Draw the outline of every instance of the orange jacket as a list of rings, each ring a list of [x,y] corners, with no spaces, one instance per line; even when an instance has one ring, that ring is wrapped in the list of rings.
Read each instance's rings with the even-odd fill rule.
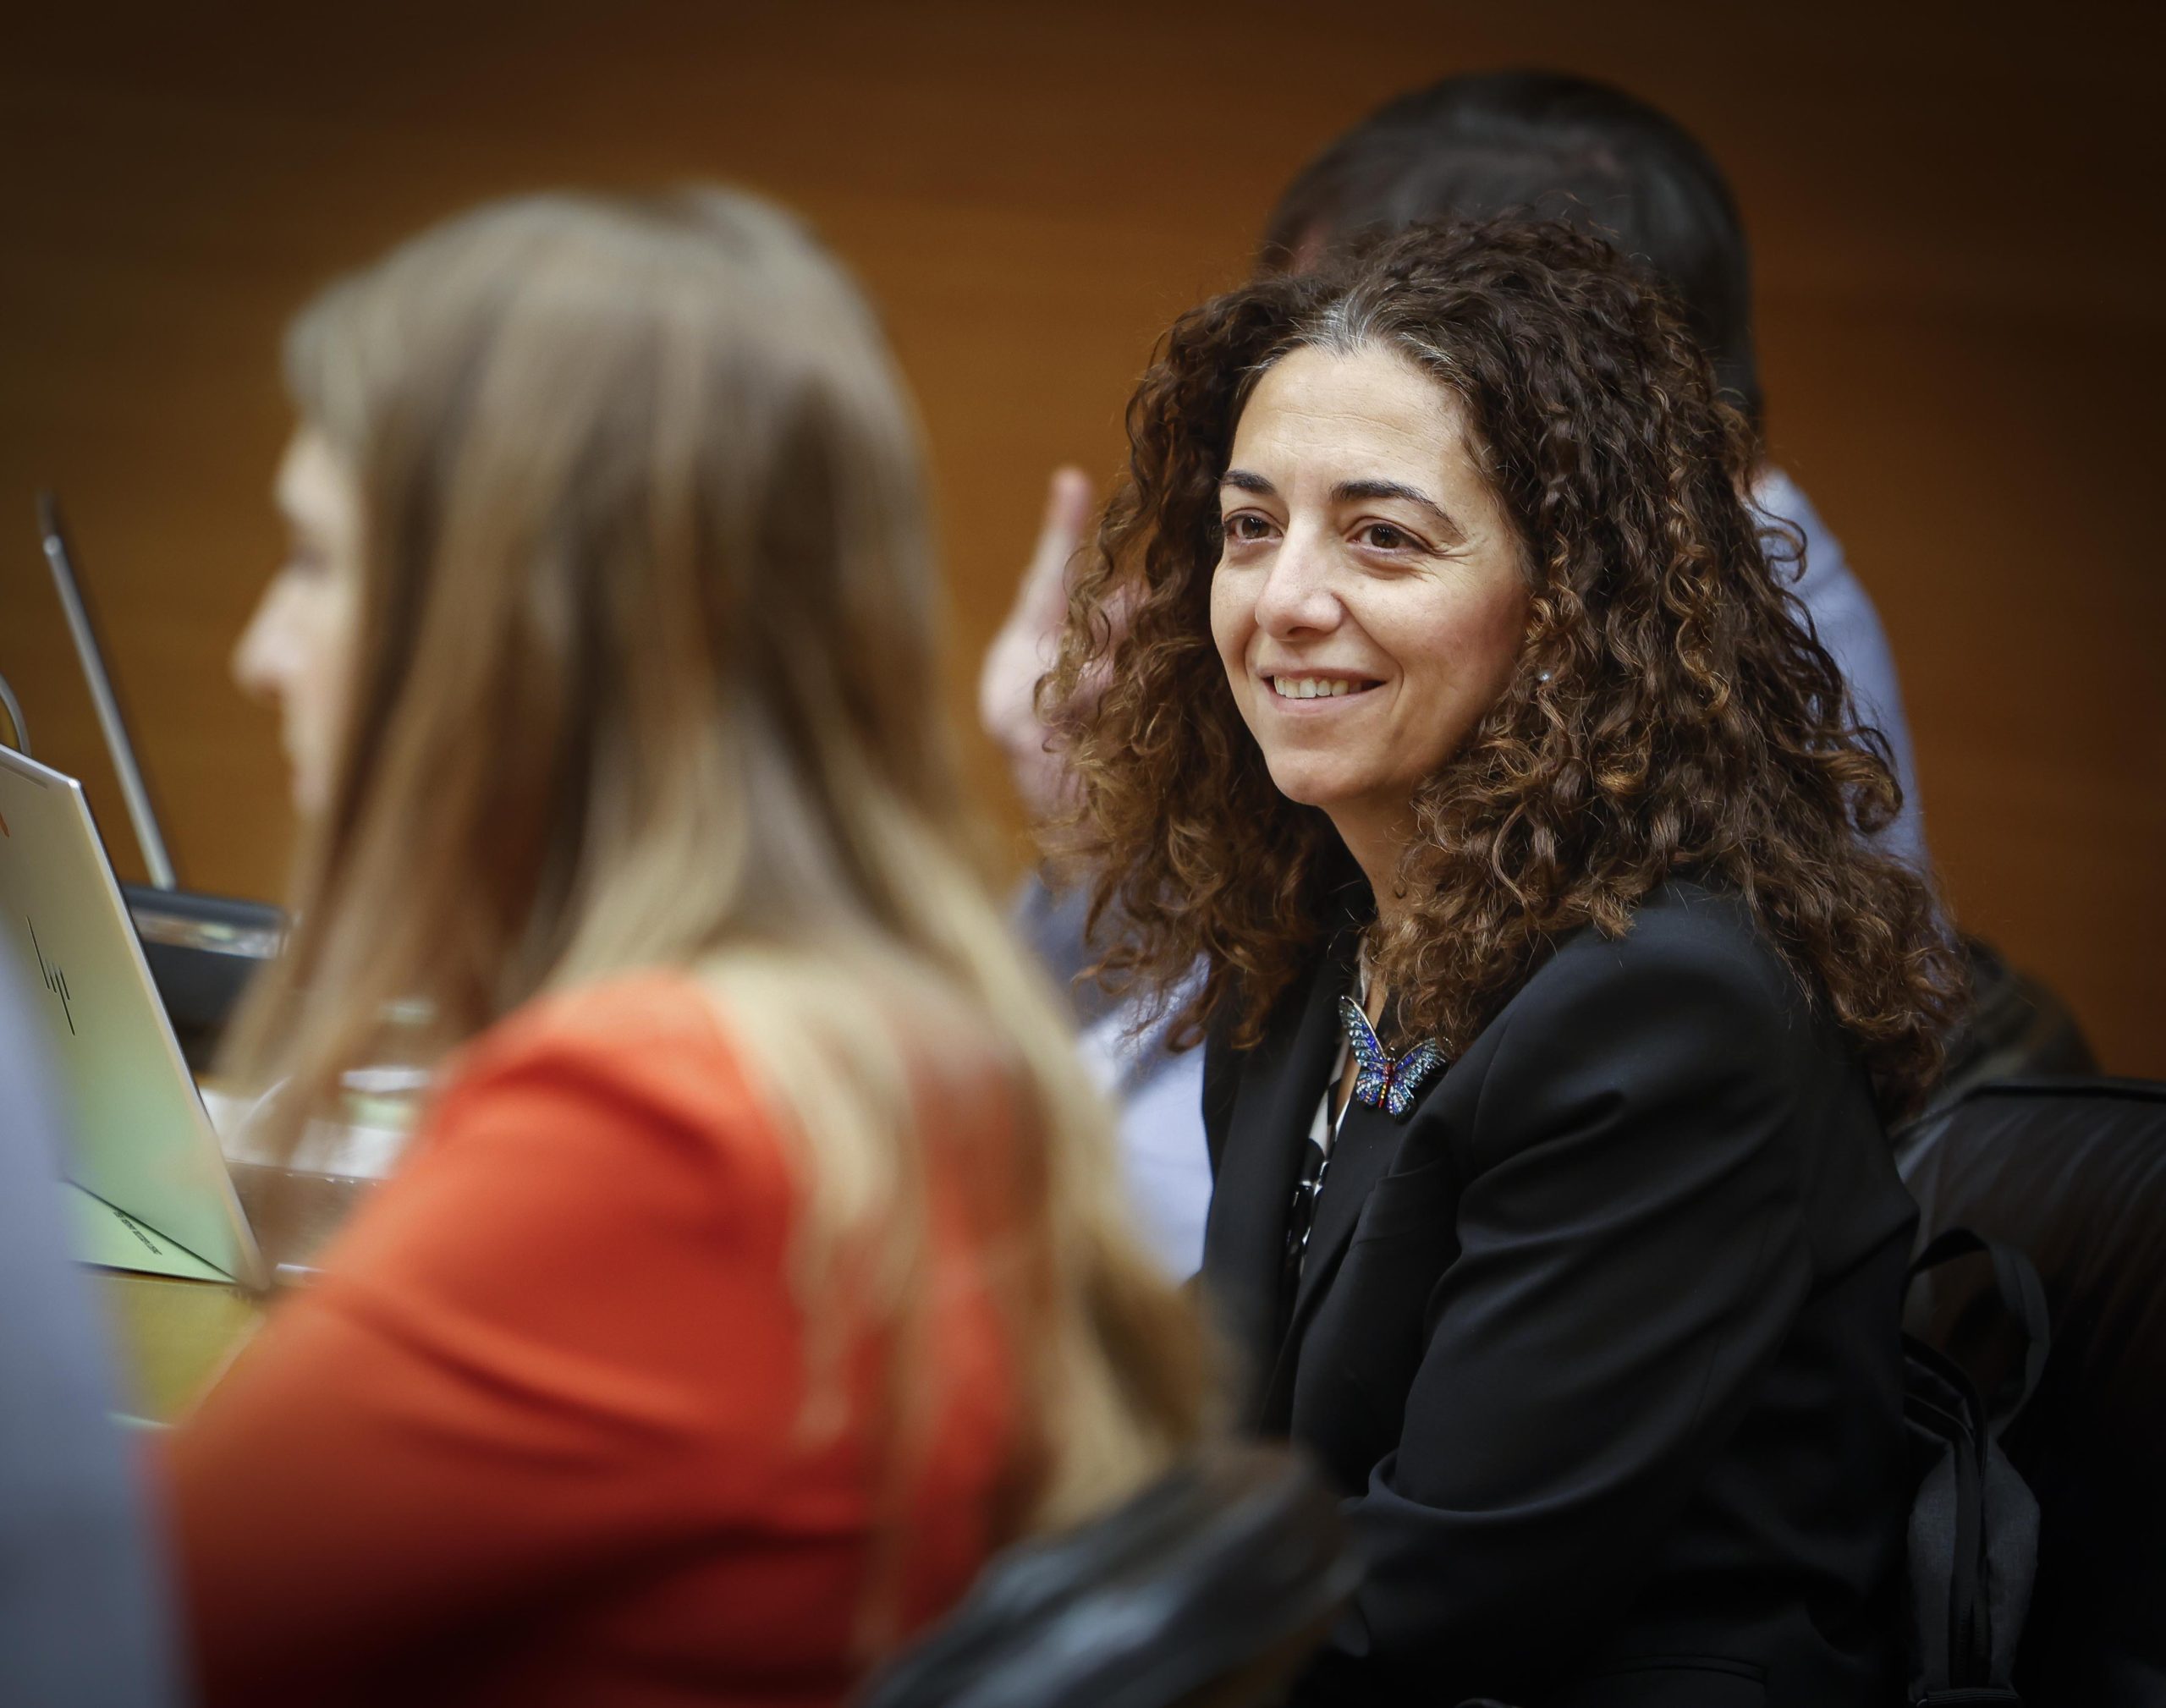
[[[285,1304],[169,1447],[171,1497],[198,1668],[207,1704],[337,1702],[634,1705],[838,1703],[858,1678],[851,1639],[865,1602],[883,1486],[877,1419],[877,1348],[851,1343],[849,1420],[838,1434],[807,1440],[803,1319],[789,1269],[798,1185],[772,1122],[746,1083],[715,1010],[684,975],[653,972],[542,1001],[512,1017],[470,1047],[424,1122],[409,1157],[327,1255],[322,1277]],[[937,1395],[929,1445],[910,1482],[900,1581],[904,1627],[932,1617],[962,1592],[987,1551],[1014,1437],[1012,1386],[976,1238],[936,1173],[925,1371]]]

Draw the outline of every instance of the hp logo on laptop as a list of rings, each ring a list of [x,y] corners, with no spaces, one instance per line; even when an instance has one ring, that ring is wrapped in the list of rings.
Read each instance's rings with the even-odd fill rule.
[[[45,956],[36,931],[35,923],[25,916],[46,988],[59,998],[71,1036],[76,1034],[72,1015],[72,995],[68,987],[64,970]]]

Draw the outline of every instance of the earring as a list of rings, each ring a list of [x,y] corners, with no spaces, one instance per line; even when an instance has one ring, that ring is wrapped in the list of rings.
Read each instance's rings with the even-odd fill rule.
[[[1552,680],[1552,673],[1548,670],[1545,669],[1537,673],[1537,683],[1547,684]]]

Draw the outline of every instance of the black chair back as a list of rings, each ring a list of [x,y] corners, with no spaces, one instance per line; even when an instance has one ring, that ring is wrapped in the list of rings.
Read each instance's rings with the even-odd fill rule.
[[[871,1682],[860,1708],[1244,1708],[1279,1701],[1358,1581],[1333,1495],[1303,1461],[1280,1449],[1229,1446],[1198,1456],[1105,1516],[1069,1532],[1014,1547],[993,1560],[958,1611]]]

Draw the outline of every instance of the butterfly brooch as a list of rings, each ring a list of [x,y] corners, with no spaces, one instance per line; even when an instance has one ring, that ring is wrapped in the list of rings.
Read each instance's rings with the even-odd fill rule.
[[[1395,1058],[1383,1048],[1360,1005],[1349,996],[1341,996],[1339,1012],[1357,1064],[1352,1096],[1369,1107],[1383,1107],[1394,1119],[1405,1116],[1423,1084],[1446,1064],[1447,1057],[1436,1041],[1424,1041]]]

